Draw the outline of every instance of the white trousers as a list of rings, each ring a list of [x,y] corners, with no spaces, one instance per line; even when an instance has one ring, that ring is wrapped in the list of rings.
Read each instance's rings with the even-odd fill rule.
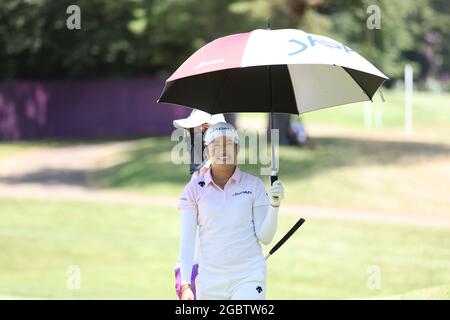
[[[198,300],[265,300],[266,294],[266,271],[262,268],[258,268],[247,273],[233,274],[228,274],[217,272],[212,272],[203,270],[199,270],[196,280],[196,295]]]

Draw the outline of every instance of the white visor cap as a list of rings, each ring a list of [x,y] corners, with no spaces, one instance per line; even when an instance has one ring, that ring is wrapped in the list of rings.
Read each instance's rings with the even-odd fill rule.
[[[216,114],[212,115],[200,110],[194,109],[191,113],[188,118],[173,120],[173,124],[175,128],[182,128],[186,129],[198,127],[205,123],[211,124],[212,125],[216,123],[222,122],[226,122],[223,114]]]
[[[236,129],[230,124],[225,122],[219,122],[209,127],[204,136],[204,141],[205,145],[209,145],[211,142],[217,138],[222,137],[227,137],[231,138],[234,142],[235,144],[239,144],[239,136]]]

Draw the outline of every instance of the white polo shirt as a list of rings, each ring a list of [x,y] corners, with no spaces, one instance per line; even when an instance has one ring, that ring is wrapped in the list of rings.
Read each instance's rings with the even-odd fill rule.
[[[225,186],[223,190],[213,182],[210,169],[194,178],[187,184],[179,201],[178,208],[196,208],[198,213],[199,239],[199,259],[200,269],[204,271],[237,273],[246,272],[254,268],[266,266],[261,246],[257,238],[253,221],[253,208],[259,206],[270,206],[270,201],[261,178],[240,171],[237,166],[235,171]]]
[[[194,172],[191,177],[191,180],[197,178],[198,176],[199,175],[204,173],[211,167],[211,163],[210,159],[209,159],[205,161],[202,167]]]

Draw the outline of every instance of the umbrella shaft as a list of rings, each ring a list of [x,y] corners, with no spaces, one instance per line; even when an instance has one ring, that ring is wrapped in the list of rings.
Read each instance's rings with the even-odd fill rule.
[[[273,139],[272,130],[274,129],[273,122],[273,114],[274,113],[270,112],[270,123],[271,147],[271,165],[272,175],[276,175],[278,170],[277,170],[276,166],[275,157],[275,147]]]

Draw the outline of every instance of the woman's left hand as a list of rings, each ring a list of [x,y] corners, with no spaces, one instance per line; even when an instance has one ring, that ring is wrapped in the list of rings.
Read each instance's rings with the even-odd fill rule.
[[[284,189],[283,185],[280,180],[276,180],[272,185],[269,191],[269,196],[271,200],[271,205],[275,207],[276,207],[280,206],[281,202],[284,198]]]
[[[182,295],[180,300],[195,300],[193,292],[191,288],[189,287],[183,290]]]

